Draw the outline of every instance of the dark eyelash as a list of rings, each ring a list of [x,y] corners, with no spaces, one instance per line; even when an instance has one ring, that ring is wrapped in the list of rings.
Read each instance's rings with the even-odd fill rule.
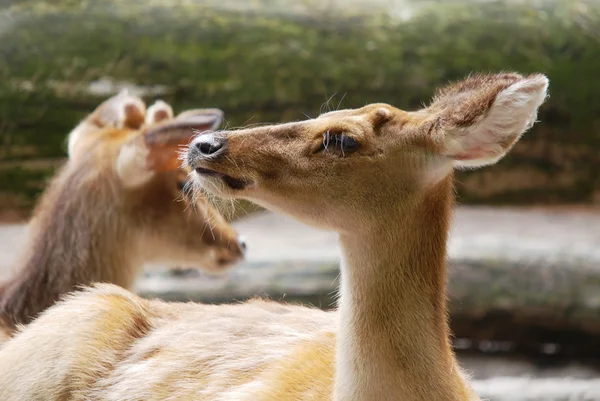
[[[323,143],[322,149],[326,151],[328,148],[330,141],[331,137],[330,130],[328,130],[324,133],[323,134],[323,140],[322,145]]]
[[[354,150],[359,146],[358,142],[351,137],[347,135],[343,132],[338,132],[332,133],[329,129],[323,133],[323,138],[322,145],[320,150],[324,151],[328,151],[332,138],[334,141],[334,146],[339,149],[342,153],[342,157],[345,157],[346,150]]]

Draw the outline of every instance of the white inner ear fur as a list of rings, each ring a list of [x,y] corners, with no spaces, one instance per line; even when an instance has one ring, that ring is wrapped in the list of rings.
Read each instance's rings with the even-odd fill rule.
[[[148,168],[146,161],[149,153],[148,149],[134,142],[125,144],[121,149],[116,162],[115,167],[117,174],[126,188],[134,188],[145,184],[155,175],[154,171]]]
[[[473,126],[447,133],[446,148],[445,154],[454,160],[454,167],[479,167],[495,163],[503,157],[524,132],[530,128],[535,123],[539,106],[545,101],[548,85],[548,79],[541,74],[522,80],[501,91],[491,107],[483,118]]]
[[[162,111],[167,114],[167,120],[173,119],[174,114],[173,110],[171,106],[165,102],[161,100],[157,100],[156,102],[147,109],[145,120],[145,125],[152,125],[157,122],[157,118],[158,113]]]
[[[430,187],[436,184],[449,175],[454,169],[453,160],[447,157],[443,156],[435,156],[428,160],[423,179],[422,183],[424,188]]]

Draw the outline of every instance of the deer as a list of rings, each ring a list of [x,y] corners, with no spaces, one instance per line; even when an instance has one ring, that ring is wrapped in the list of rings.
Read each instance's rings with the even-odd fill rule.
[[[183,157],[196,185],[222,198],[243,198],[316,227],[337,232],[342,252],[338,309],[331,311],[261,299],[236,304],[208,305],[143,299],[117,286],[103,283],[66,297],[13,337],[0,351],[0,397],[4,400],[331,400],[479,400],[451,349],[446,302],[446,245],[454,202],[453,170],[491,165],[501,159],[536,121],[538,110],[547,96],[548,80],[544,74],[524,75],[510,72],[494,74],[475,74],[439,89],[430,104],[416,111],[405,111],[381,102],[359,108],[333,111],[309,120],[206,133],[193,139]]]
[[[27,240],[14,277],[2,285],[0,292],[0,327],[6,340],[19,324],[27,324],[64,294],[94,282],[105,282],[131,288],[143,265],[149,262],[180,263],[194,264],[210,272],[223,272],[244,258],[245,244],[231,225],[203,196],[192,197],[187,177],[189,172],[179,167],[178,155],[181,146],[186,145],[197,132],[218,128],[223,118],[223,112],[217,109],[188,110],[174,117],[172,107],[161,99],[147,108],[141,98],[122,92],[103,102],[79,123],[68,136],[68,159],[46,189],[33,213]]]

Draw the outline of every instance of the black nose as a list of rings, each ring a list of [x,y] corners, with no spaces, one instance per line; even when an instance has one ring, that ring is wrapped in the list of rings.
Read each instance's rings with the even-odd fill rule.
[[[208,133],[200,136],[196,138],[194,145],[197,148],[201,155],[206,156],[214,157],[220,154],[225,150],[227,142],[226,138],[220,135],[212,133]]]

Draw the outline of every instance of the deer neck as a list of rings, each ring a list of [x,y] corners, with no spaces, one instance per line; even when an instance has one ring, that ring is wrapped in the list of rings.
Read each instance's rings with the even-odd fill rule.
[[[74,180],[72,175],[65,174],[53,182],[44,195],[30,225],[27,242],[15,277],[4,285],[0,295],[0,317],[6,325],[13,326],[19,323],[27,323],[36,315],[53,304],[61,295],[74,290],[80,285],[88,285],[94,282],[110,282],[126,287],[130,287],[143,262],[136,257],[137,250],[120,218],[122,213],[114,209],[116,195],[110,186],[92,185],[88,188],[77,187],[78,180]]]
[[[341,318],[336,361],[335,400],[382,400],[393,399],[416,400],[441,400],[470,399],[460,376],[449,341],[445,302],[445,281],[446,243],[453,200],[452,180],[449,176],[428,192],[403,202],[377,227],[339,235],[343,251],[340,308]],[[464,399],[456,396],[465,393]]]

